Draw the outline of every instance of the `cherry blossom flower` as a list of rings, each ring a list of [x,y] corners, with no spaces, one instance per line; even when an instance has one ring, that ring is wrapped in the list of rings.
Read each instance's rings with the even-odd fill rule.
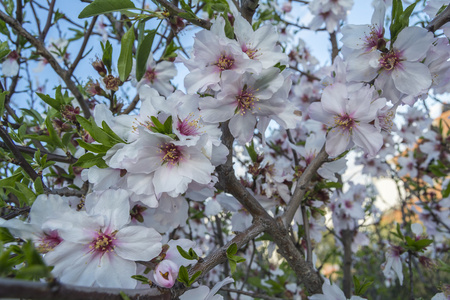
[[[206,286],[202,285],[196,288],[189,290],[182,295],[180,296],[180,300],[188,300],[192,299],[203,300],[220,300],[224,298],[220,295],[216,295],[216,294],[220,289],[223,286],[234,282],[234,278],[228,277],[223,280],[215,284],[213,288],[211,290]]]
[[[161,236],[154,229],[141,226],[128,226],[130,219],[129,193],[124,190],[108,190],[102,193],[89,194],[86,200],[86,210],[63,215],[60,219],[52,221],[52,225],[59,231],[63,241],[52,251],[46,254],[44,258],[47,264],[54,266],[52,271],[62,282],[76,285],[124,288],[134,288],[138,282],[130,277],[136,274],[136,261],[140,260],[149,261],[158,255],[161,250]]]
[[[146,65],[145,72],[141,80],[136,85],[139,93],[141,93],[140,89],[144,85],[148,85],[153,88],[157,90],[160,94],[164,96],[168,96],[172,93],[174,89],[172,85],[170,84],[170,80],[176,76],[177,72],[175,66],[172,62],[166,61],[159,62],[158,64],[154,61],[152,53],[150,53]],[[131,73],[134,74],[134,72]]]
[[[403,282],[402,264],[401,259],[401,254],[405,251],[400,247],[391,245],[389,249],[385,252],[386,261],[382,266],[384,276],[388,276],[392,269],[394,271],[398,278],[401,286]]]
[[[19,56],[16,50],[12,50],[8,55],[2,64],[2,72],[4,76],[10,77],[15,76],[18,74],[19,70],[19,65],[17,59],[18,61]]]
[[[364,87],[354,92],[348,92],[347,88],[344,84],[336,83],[324,89],[321,102],[311,104],[309,108],[309,116],[313,119],[321,122],[327,125],[330,130],[327,135],[326,148],[327,153],[332,156],[337,156],[346,150],[354,144],[361,147],[371,155],[374,156],[382,146],[383,138],[379,130],[369,123],[375,119],[378,109],[384,106],[385,99],[381,98],[373,102],[373,94],[374,90],[368,87]]]
[[[330,283],[326,281],[325,281],[322,287],[322,290],[323,294],[316,294],[308,297],[309,300],[347,300],[347,299],[343,292],[337,285],[337,284],[330,285]],[[363,300],[365,299],[358,296],[353,296],[349,299],[352,300]]]

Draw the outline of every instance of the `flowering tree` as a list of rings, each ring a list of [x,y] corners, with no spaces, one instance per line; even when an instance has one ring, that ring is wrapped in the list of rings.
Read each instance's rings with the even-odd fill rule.
[[[373,1],[373,15],[366,25],[347,24],[346,18],[353,5],[353,0],[298,0],[286,2],[245,0],[167,1],[94,0],[81,4],[74,19],[60,1],[4,1],[0,17],[2,73],[0,100],[1,210],[0,227],[0,297],[80,299],[314,299],[450,299],[448,252],[450,231],[450,165],[448,95],[450,88],[450,8],[445,1]],[[331,58],[316,59],[301,34],[315,32],[330,39]],[[177,65],[186,67],[183,85],[176,83]],[[436,106],[443,111],[440,117],[432,119]],[[300,13],[310,17],[308,22],[299,19]],[[383,197],[390,205],[379,206]]]

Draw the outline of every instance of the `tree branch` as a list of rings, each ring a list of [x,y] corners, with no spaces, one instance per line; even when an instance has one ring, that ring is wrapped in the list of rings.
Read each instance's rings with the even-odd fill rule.
[[[449,22],[450,22],[450,2],[447,7],[430,22],[426,28],[428,30],[431,32],[434,32],[439,29],[444,25]]]
[[[83,300],[123,300],[122,296],[118,293],[123,292],[131,299],[147,300],[170,300],[170,293],[166,292],[162,292],[156,289],[125,289],[103,288],[85,287],[63,284],[56,282],[51,283],[35,282],[16,279],[4,278],[0,278],[0,298],[15,298],[38,299],[48,299]]]
[[[282,217],[284,219],[284,223],[287,228],[290,225],[297,210],[300,205],[303,198],[306,192],[306,190],[312,178],[320,167],[325,161],[329,157],[325,150],[325,145],[308,166],[301,176],[298,181],[292,197],[286,209],[286,211]]]
[[[78,159],[72,156],[64,156],[55,154],[45,151],[41,151],[41,156],[47,155],[47,160],[49,161],[53,161],[72,164],[76,163]],[[34,153],[38,150],[36,149],[24,146],[15,145],[15,146],[20,152],[29,154],[34,155]],[[4,142],[0,142],[0,148],[6,149],[10,149]]]
[[[78,64],[83,57],[83,54],[86,47],[88,41],[92,33],[94,27],[96,23],[98,16],[95,16],[92,20],[90,25],[86,33],[85,33],[83,42],[78,54],[76,58],[72,64],[71,65],[68,71],[68,75],[69,77],[72,76],[73,73]]]
[[[175,16],[179,16],[180,13],[185,13],[187,12],[183,10],[174,5],[168,1],[164,0],[156,0],[156,2],[163,6],[169,13],[171,15]],[[211,26],[211,23],[207,20],[201,19],[197,17],[194,19],[195,18],[185,19],[188,21],[193,24],[208,30]]]
[[[0,19],[2,20],[16,30],[18,34],[25,38],[36,48],[37,52],[47,60],[55,71],[63,80],[68,88],[76,98],[86,118],[89,118],[91,115],[89,108],[83,96],[77,87],[75,83],[71,80],[69,72],[63,69],[56,60],[53,56],[45,47],[42,41],[39,40],[32,35],[26,30],[22,27],[20,23],[6,14],[0,10]]]
[[[14,143],[9,135],[3,127],[4,126],[0,126],[0,137],[3,139],[4,143],[9,149],[17,160],[19,165],[23,168],[23,169],[30,177],[33,181],[40,177],[29,163],[27,162],[22,154]],[[45,191],[49,191],[48,187],[43,183],[42,182],[44,190]]]

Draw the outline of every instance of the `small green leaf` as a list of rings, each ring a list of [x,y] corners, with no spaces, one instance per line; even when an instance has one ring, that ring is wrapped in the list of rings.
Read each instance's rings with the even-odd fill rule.
[[[238,248],[237,247],[236,243],[234,243],[230,245],[227,250],[227,255],[228,257],[232,256],[237,253]]]
[[[5,107],[4,102],[5,104],[5,98],[8,93],[9,95],[9,91],[5,91],[0,93],[0,119],[3,115],[3,114]]]
[[[83,19],[81,18],[86,18],[102,14],[111,13],[109,12],[119,11],[123,10],[136,8],[133,2],[129,0],[95,0],[83,9],[81,13],[79,14],[78,18]]]
[[[177,280],[183,283],[187,286],[189,286],[189,277],[188,272],[185,266],[181,266],[179,269],[178,278]]]
[[[77,142],[80,146],[81,147],[89,151],[96,153],[106,153],[111,147],[106,146],[101,144],[90,144],[85,142],[81,139],[78,139]]]
[[[112,44],[108,41],[107,40],[104,46],[102,42],[101,44],[103,53],[102,60],[109,73],[113,72],[112,71],[111,67],[112,63],[112,53],[113,49]]]
[[[141,282],[144,284],[148,284],[150,283],[148,278],[142,275],[134,275],[130,277]]]
[[[119,293],[122,299],[125,300],[130,300],[130,298],[128,297],[129,296],[124,293],[126,292],[120,291]]]
[[[74,165],[80,167],[85,168],[89,168],[93,166],[96,166],[100,168],[107,168],[108,166],[103,159],[104,154],[100,154],[96,155],[92,153],[87,153],[83,155],[82,155]]]
[[[178,245],[177,244],[177,249],[181,256],[186,259],[191,260],[192,260],[192,258],[188,252],[187,252]]]
[[[126,81],[132,69],[132,56],[133,44],[135,40],[134,28],[132,25],[129,30],[123,35],[121,42],[121,50],[118,62],[118,68],[119,76],[121,81]]]
[[[37,194],[40,195],[38,194],[43,194],[44,192],[42,180],[40,177],[37,177],[35,181],[34,182],[34,188]]]
[[[57,100],[52,98],[48,95],[45,95],[41,93],[36,92],[36,93],[41,99],[42,100],[50,106],[59,111],[60,111],[60,105]]]
[[[11,234],[7,228],[0,227],[0,242],[4,243],[8,243],[16,241],[15,240],[14,236]]]
[[[151,50],[154,39],[157,29],[156,29],[149,31],[138,45],[136,56],[136,80],[139,81],[141,80],[146,71],[146,66]]]
[[[191,283],[194,283],[197,278],[202,274],[202,271],[197,271],[189,280],[189,286],[193,284]]]
[[[245,146],[250,157],[253,163],[255,163],[257,160],[258,155],[257,154],[254,147],[254,144],[253,139],[251,143],[249,146]]]

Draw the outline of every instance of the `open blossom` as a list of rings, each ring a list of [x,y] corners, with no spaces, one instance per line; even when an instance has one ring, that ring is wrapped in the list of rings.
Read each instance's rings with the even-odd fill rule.
[[[401,286],[403,282],[402,264],[401,257],[401,255],[404,251],[401,247],[397,246],[393,246],[391,244],[391,247],[385,252],[386,261],[382,266],[384,276],[388,276],[392,269],[394,271],[398,278]]]
[[[157,90],[160,94],[164,96],[168,96],[172,93],[174,89],[170,82],[171,79],[176,76],[177,72],[175,66],[172,62],[164,61],[157,64],[156,63],[153,58],[152,54],[151,52],[147,60],[145,72],[142,78],[137,84],[137,88],[140,94],[141,86],[148,85]]]
[[[192,299],[201,300],[220,300],[224,298],[220,295],[216,295],[216,294],[220,289],[223,286],[234,282],[234,278],[228,277],[223,280],[223,281],[216,283],[212,289],[211,290],[206,286],[201,285],[197,288],[195,288],[186,292],[181,296],[180,295],[180,300],[188,300]]]
[[[57,229],[63,240],[54,250],[46,254],[44,258],[47,264],[54,266],[52,273],[65,283],[86,286],[94,286],[124,288],[134,288],[138,282],[130,277],[136,274],[136,260],[150,261],[161,252],[161,236],[154,229],[141,226],[129,226],[130,219],[129,194],[126,190],[108,190],[102,193],[89,194],[86,200],[86,211],[82,211],[64,214],[57,220],[52,220],[51,225]]]
[[[258,116],[268,116],[275,113],[278,107],[270,101],[275,92],[281,88],[284,83],[284,78],[276,67],[264,70],[260,75],[254,75],[247,73],[241,76],[229,71],[224,71],[221,78],[222,86],[222,91],[217,95],[217,99],[209,98],[202,99],[200,103],[203,119],[208,122],[222,122],[230,120],[229,127],[233,136],[243,143],[249,142],[253,135],[254,129],[256,125]]]
[[[188,93],[204,92],[209,88],[215,90],[219,89],[219,82],[223,71],[229,70],[237,74],[242,74],[247,71],[250,72],[259,73],[262,69],[261,62],[249,58],[247,54],[243,52],[237,41],[226,38],[224,32],[225,20],[221,17],[215,20],[210,30],[203,30],[197,33],[193,48],[193,54],[190,60],[181,59],[191,72],[186,76],[184,82]]]
[[[339,288],[337,284],[330,285],[330,283],[326,281],[322,286],[322,290],[323,294],[316,294],[309,297],[309,300],[347,300],[342,290]],[[349,299],[352,300],[363,300],[365,299],[358,296],[353,296]]]
[[[348,149],[354,144],[361,147],[371,155],[374,156],[382,146],[383,138],[379,130],[370,123],[375,119],[377,111],[385,105],[385,99],[381,98],[373,102],[373,94],[374,90],[368,87],[364,87],[354,92],[349,92],[344,84],[336,83],[325,88],[323,93],[321,102],[317,102],[310,105],[309,110],[310,117],[327,125],[330,130],[327,135],[326,148],[327,153],[332,156],[336,156]]]

